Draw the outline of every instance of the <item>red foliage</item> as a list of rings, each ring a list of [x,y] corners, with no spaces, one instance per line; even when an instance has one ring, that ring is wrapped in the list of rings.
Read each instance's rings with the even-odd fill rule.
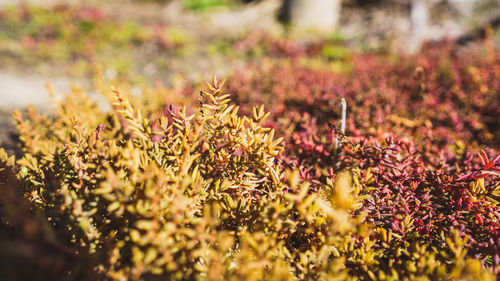
[[[488,156],[496,153],[491,149],[481,150],[477,160],[470,151],[478,150],[478,146],[488,146],[498,150],[500,143],[500,134],[496,133],[500,125],[500,53],[476,49],[465,52],[454,49],[452,45],[427,47],[419,55],[394,57],[367,55],[353,57],[354,69],[348,73],[336,73],[308,68],[295,63],[283,64],[264,62],[258,65],[249,65],[245,71],[235,72],[228,86],[239,104],[266,104],[273,118],[268,125],[278,129],[284,140],[286,149],[281,159],[284,166],[298,169],[302,178],[310,182],[313,188],[334,174],[333,170],[351,169],[355,172],[359,185],[367,197],[361,210],[368,213],[367,221],[401,234],[403,240],[419,237],[438,247],[446,243],[441,237],[441,233],[449,233],[453,228],[470,237],[467,243],[470,255],[480,259],[494,270],[500,263],[500,216],[498,191],[500,184],[500,155],[490,161]],[[346,98],[348,106],[346,135],[328,124],[338,124],[341,114],[340,98]],[[413,222],[411,227],[402,223],[407,216]],[[341,140],[342,148],[336,149],[335,139]]]

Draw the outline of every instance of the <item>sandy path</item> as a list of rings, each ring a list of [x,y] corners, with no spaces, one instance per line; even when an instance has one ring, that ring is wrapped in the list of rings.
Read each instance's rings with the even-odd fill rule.
[[[15,134],[15,128],[12,117],[12,111],[16,109],[21,110],[30,104],[35,105],[40,111],[47,112],[50,108],[50,101],[48,93],[45,86],[47,78],[39,76],[30,76],[0,71],[0,147],[3,147],[10,155],[19,154],[19,150],[16,145],[17,142]],[[66,92],[70,89],[70,82],[62,78],[50,78],[51,83],[55,93],[56,98]]]
[[[70,91],[71,82],[64,78],[50,78],[39,76],[33,76],[23,75],[0,71],[0,107],[7,110],[20,109],[30,104],[34,105],[42,111],[47,110],[50,106],[49,96],[45,86],[48,80],[54,89],[56,97],[62,93]]]

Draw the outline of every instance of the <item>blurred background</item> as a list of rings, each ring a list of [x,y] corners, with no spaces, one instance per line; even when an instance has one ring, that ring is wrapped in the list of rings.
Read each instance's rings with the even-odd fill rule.
[[[419,53],[425,41],[430,44],[454,40],[458,46],[466,46],[487,38],[498,48],[500,40],[500,1],[494,0],[121,0],[64,1],[60,0],[0,0],[0,128],[4,129],[0,139],[5,139],[11,127],[11,110],[32,104],[42,111],[49,110],[51,102],[46,88],[49,80],[56,97],[64,94],[70,87],[77,86],[91,91],[93,81],[97,77],[113,80],[125,80],[134,85],[132,89],[140,93],[140,86],[161,83],[174,87],[188,83],[194,87],[214,74],[228,78],[235,70],[243,71],[248,63],[263,63],[267,60],[279,60],[285,63],[294,62],[335,71],[346,71],[352,63],[352,54],[379,53]]]

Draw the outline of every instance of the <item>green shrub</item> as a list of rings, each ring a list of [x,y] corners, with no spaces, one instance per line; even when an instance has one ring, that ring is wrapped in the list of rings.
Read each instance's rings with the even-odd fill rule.
[[[197,11],[201,10],[205,10],[210,8],[223,7],[230,5],[230,4],[235,1],[227,0],[182,0],[182,2],[188,9]]]

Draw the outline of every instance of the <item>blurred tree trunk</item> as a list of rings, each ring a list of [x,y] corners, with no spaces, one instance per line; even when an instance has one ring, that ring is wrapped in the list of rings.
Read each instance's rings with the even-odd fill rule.
[[[428,3],[424,0],[411,0],[411,17],[412,29],[415,35],[420,38],[424,38],[428,32],[429,24],[429,12]]]
[[[291,24],[292,28],[304,31],[314,31],[324,33],[329,33],[333,32],[339,19],[341,4],[341,0],[283,0],[282,13],[281,11],[280,19]]]

